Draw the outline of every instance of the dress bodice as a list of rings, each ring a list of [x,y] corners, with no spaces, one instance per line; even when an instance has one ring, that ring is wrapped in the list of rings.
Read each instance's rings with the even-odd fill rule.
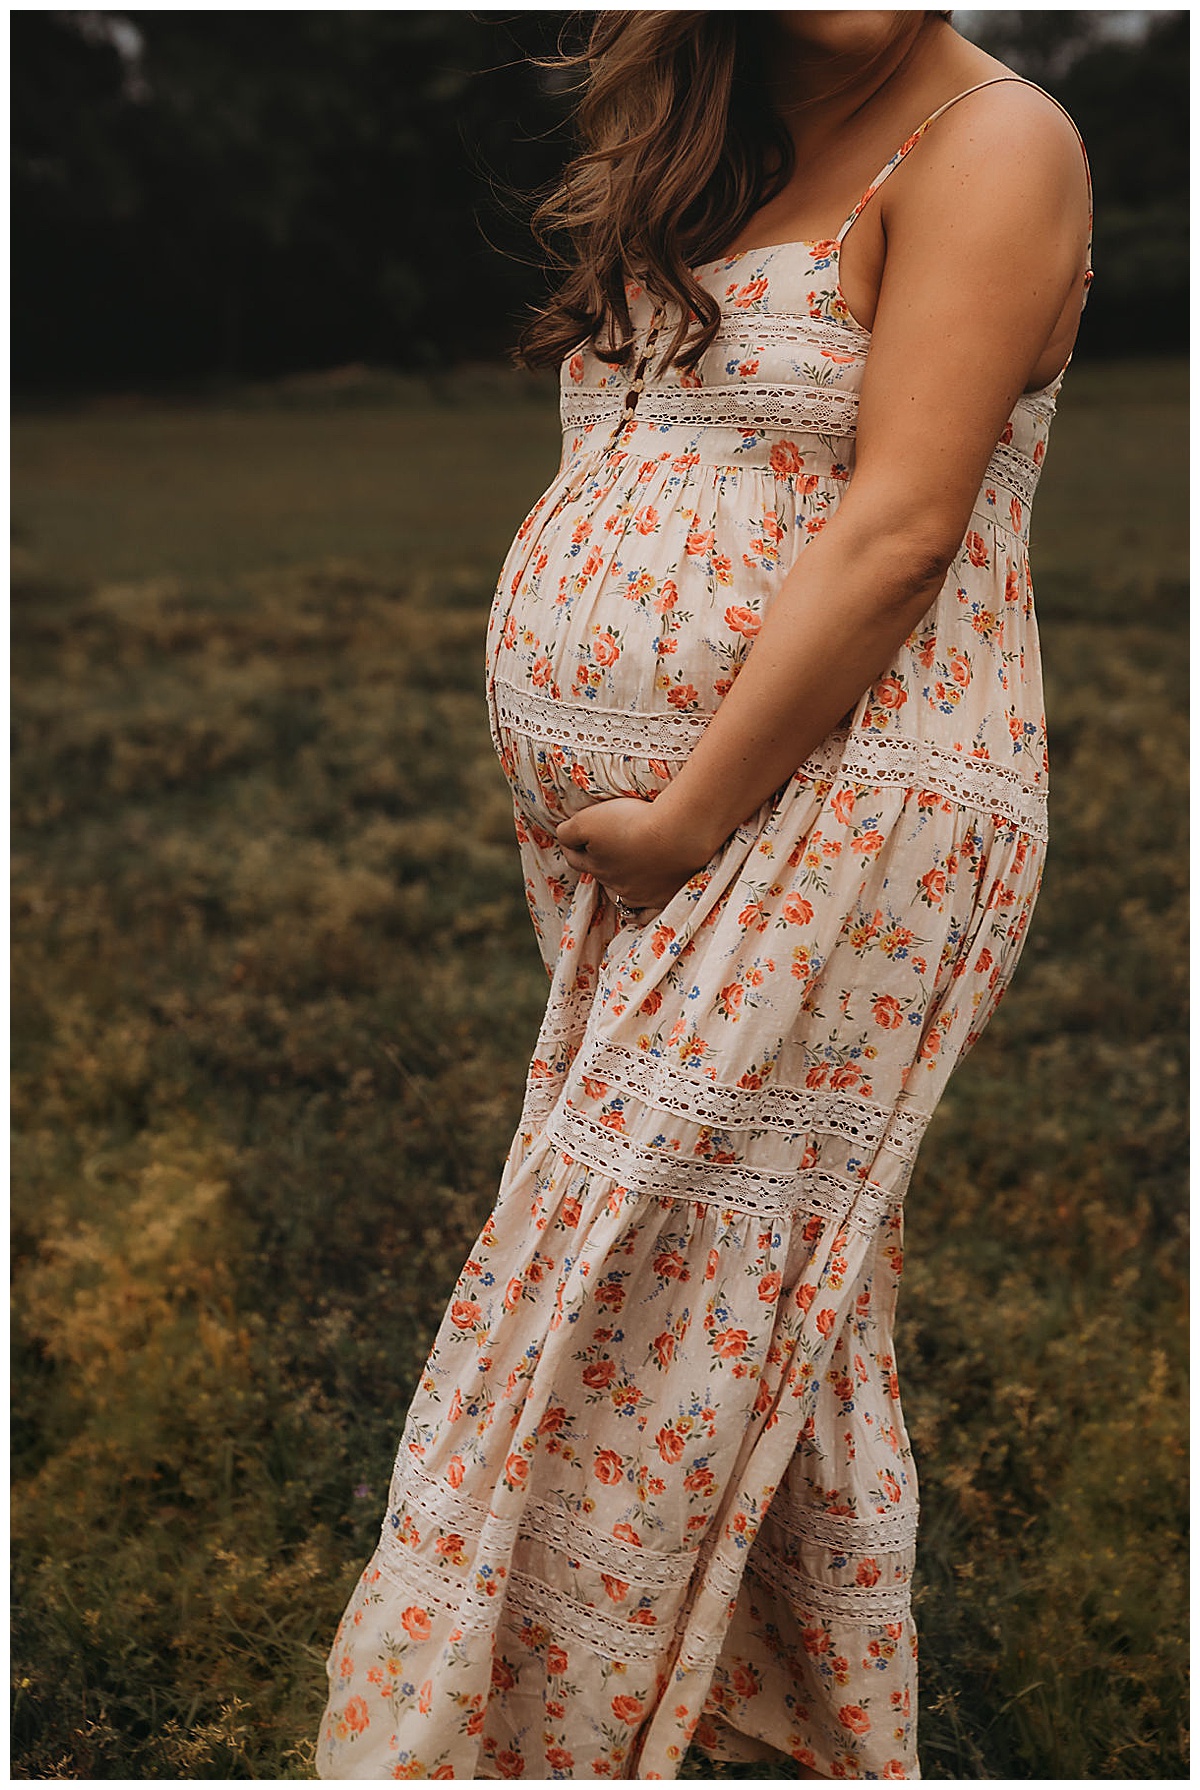
[[[872,198],[942,112],[981,87],[1022,77],[1000,75],[956,95],[922,122],[875,177],[834,237],[744,249],[691,270],[722,306],[722,325],[696,367],[682,370],[650,360],[641,391],[631,390],[656,311],[651,298],[636,282],[626,288],[637,343],[630,363],[617,369],[601,359],[590,344],[566,358],[561,370],[561,413],[565,435],[564,462],[582,450],[619,445],[630,453],[697,453],[702,462],[749,466],[810,479],[845,479],[852,474],[859,396],[872,335],[853,315],[840,286],[840,263],[845,237]],[[977,509],[1002,514],[1017,535],[1027,536],[1029,514],[1066,365],[1048,385],[1019,395],[986,467]],[[1084,300],[1090,281],[1091,216],[1084,279]]]
[[[803,478],[848,478],[853,470],[859,396],[872,334],[851,315],[838,282],[838,244],[832,241],[787,243],[739,253],[694,270],[722,305],[722,322],[715,339],[694,368],[652,368],[631,412],[626,410],[634,366],[612,367],[587,346],[566,359],[561,370],[561,413],[568,456],[617,435],[628,453],[677,453],[683,432],[704,461],[756,467]],[[995,447],[985,475],[980,503],[1003,510],[1017,532],[1025,534],[1025,516],[1035,494],[1062,373],[1048,387],[1020,395]],[[628,287],[631,317],[640,342],[649,333],[655,305],[639,285]]]

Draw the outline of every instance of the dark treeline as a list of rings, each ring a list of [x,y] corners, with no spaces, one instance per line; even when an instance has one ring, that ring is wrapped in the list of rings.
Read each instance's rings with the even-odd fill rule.
[[[425,370],[504,354],[544,282],[518,197],[554,177],[569,144],[568,103],[528,59],[551,48],[569,13],[172,11],[127,13],[17,12],[11,16],[13,155],[12,246],[13,382],[29,393],[256,377],[352,362]],[[974,36],[1066,103],[1088,139],[1096,190],[1095,283],[1080,339],[1079,356],[1181,349],[1186,343],[1188,14],[1152,13],[1139,40],[1111,42],[1092,12],[993,12]]]

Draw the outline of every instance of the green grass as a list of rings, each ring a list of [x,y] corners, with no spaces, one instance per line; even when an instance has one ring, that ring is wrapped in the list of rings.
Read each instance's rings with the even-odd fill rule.
[[[13,460],[12,499],[18,548],[40,562],[49,550],[55,575],[85,582],[174,574],[190,580],[227,580],[249,571],[307,565],[333,557],[393,578],[471,559],[494,574],[518,523],[557,465],[561,443],[551,384],[500,370],[486,373],[483,396],[472,398],[465,379],[448,383],[440,399],[421,383],[365,380],[344,390],[303,383],[186,408],[128,402],[80,411],[19,418]]]
[[[18,418],[14,435],[14,1469],[14,1773],[28,1777],[309,1777],[326,1646],[375,1533],[403,1413],[451,1283],[493,1198],[546,985],[524,909],[505,787],[492,757],[481,693],[483,620],[499,555],[557,459],[547,393],[494,379],[489,389],[266,393],[192,409],[145,406]],[[919,1565],[923,1768],[931,1778],[1183,1776],[1185,1335],[1182,1315],[1186,473],[1183,369],[1161,363],[1071,370],[1038,499],[1033,547],[1052,747],[1051,850],[1031,940],[1010,994],[938,1109],[911,1185],[899,1358],[924,1495]],[[683,1775],[745,1776],[691,1760]]]

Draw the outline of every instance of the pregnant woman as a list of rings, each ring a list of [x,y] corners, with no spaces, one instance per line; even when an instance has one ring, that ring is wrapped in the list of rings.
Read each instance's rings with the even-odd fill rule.
[[[487,692],[551,993],[498,1198],[456,1286],[403,1429],[383,1532],[335,1638],[316,1766],[322,1777],[675,1778],[691,1742],[718,1759],[792,1761],[804,1777],[918,1778],[916,1638],[909,1606],[919,1503],[893,1348],[905,1192],[920,1139],[950,1075],[993,1013],[1020,956],[1042,875],[1048,784],[1043,702],[1028,553],[1030,508],[1089,279],[1090,185],[1077,131],[1055,100],[958,36],[944,12],[597,12],[579,121],[585,146],[545,213],[572,245],[564,285],[525,336],[526,360],[562,364],[563,463],[511,548],[490,619]]]

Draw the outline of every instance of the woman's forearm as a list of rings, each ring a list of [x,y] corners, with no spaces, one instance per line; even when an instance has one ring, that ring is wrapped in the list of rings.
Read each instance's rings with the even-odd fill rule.
[[[790,777],[880,675],[936,597],[953,554],[910,528],[857,520],[848,494],[837,517],[800,555],[771,604],[745,664],[683,767],[655,802],[656,820],[695,844],[704,861]]]

